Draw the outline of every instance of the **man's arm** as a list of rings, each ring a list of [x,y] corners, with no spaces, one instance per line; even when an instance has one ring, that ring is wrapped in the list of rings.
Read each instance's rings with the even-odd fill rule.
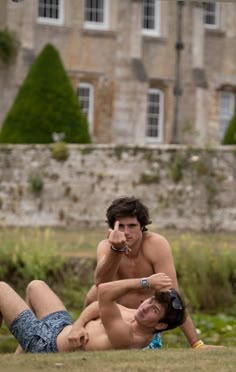
[[[173,257],[170,246],[167,240],[163,237],[154,233],[151,241],[149,253],[150,253],[152,262],[156,273],[163,272],[171,278],[174,288],[178,291],[178,284],[174,262]],[[186,319],[181,328],[185,335],[191,347],[195,342],[200,341],[197,334],[196,329],[192,320],[188,314]]]
[[[98,301],[92,303],[87,307],[83,310],[78,319],[74,322],[71,330],[68,336],[68,340],[71,345],[75,348],[77,348],[81,346],[81,345],[85,345],[88,341],[88,334],[85,328],[84,328],[89,321],[95,319],[99,317],[99,310]]]
[[[98,285],[101,283],[110,281],[114,280],[122,257],[123,250],[126,245],[126,241],[125,234],[119,230],[119,223],[117,220],[113,229],[115,230],[109,229],[108,234],[108,239],[103,241],[98,245],[97,252],[97,266],[95,270],[94,280],[96,285]]]
[[[130,290],[141,289],[142,287],[141,282],[141,278],[136,279],[126,279],[100,284],[98,287],[98,298],[100,314],[100,317],[105,328],[110,341],[114,348],[127,348],[131,346],[133,341],[133,336],[131,328],[123,318],[119,306],[116,302],[117,299],[122,296]],[[149,287],[156,291],[168,291],[172,286],[172,282],[170,278],[162,273],[150,276]]]

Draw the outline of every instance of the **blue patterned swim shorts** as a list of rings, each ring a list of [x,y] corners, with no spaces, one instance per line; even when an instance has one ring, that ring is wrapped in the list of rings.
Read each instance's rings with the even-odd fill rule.
[[[65,326],[73,324],[71,318],[67,311],[58,311],[50,314],[39,320],[31,310],[27,309],[18,315],[16,319],[14,319],[9,328],[11,332],[21,346],[25,352],[36,353],[47,353],[58,352],[56,341],[58,334],[63,330]]]
[[[157,332],[154,335],[154,336],[152,340],[148,346],[143,349],[146,350],[151,350],[149,349],[153,350],[160,349],[162,348],[162,345],[161,334]]]

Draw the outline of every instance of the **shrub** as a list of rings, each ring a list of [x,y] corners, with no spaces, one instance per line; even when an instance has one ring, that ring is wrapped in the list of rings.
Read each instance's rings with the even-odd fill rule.
[[[64,142],[58,142],[54,144],[53,143],[52,150],[52,154],[53,158],[59,161],[63,161],[67,160],[69,156],[69,152],[68,148]]]
[[[78,100],[73,90],[61,60],[58,52],[52,45],[48,44],[37,57],[19,91],[11,109],[3,123],[2,129],[0,135],[0,142],[5,143],[49,143],[53,142],[53,133],[64,133],[64,138],[65,142],[74,143],[91,143],[88,131],[88,126],[86,117],[82,113]]]
[[[15,33],[12,32],[7,30],[3,30],[1,31],[0,32],[0,58],[4,64],[8,64],[12,62],[15,58],[17,54],[19,43],[16,37]]]
[[[215,314],[220,311],[234,314],[235,308],[236,260],[235,249],[229,248],[226,244],[219,247],[209,246],[205,246],[201,243],[196,245],[191,241],[189,235],[185,234],[182,241],[177,242],[172,245],[173,252],[179,284],[191,310],[190,312],[203,311],[209,313]]]
[[[39,195],[43,189],[44,185],[44,184],[43,180],[39,174],[31,174],[28,179],[30,191],[36,195]]]
[[[226,131],[223,139],[222,144],[227,145],[232,145],[236,144],[236,114],[235,114],[229,123],[228,127]]]
[[[1,233],[2,240],[0,250],[1,263],[0,268],[0,280],[8,281],[19,288],[23,289],[31,279],[36,279],[47,280],[49,276],[58,273],[63,267],[63,259],[57,255],[57,251],[55,242],[49,230],[42,231],[36,229],[30,237],[23,234],[16,240],[14,237],[14,233],[13,231],[11,237],[3,231]]]
[[[182,156],[183,155],[179,155],[177,153],[175,157],[171,159],[170,170],[170,176],[172,180],[176,183],[177,183],[182,180],[183,174],[184,160]]]

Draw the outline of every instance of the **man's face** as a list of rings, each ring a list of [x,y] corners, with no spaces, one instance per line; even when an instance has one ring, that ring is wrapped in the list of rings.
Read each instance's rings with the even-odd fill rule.
[[[158,328],[158,326],[159,320],[163,318],[165,314],[165,309],[163,305],[156,301],[155,297],[153,295],[153,297],[147,299],[147,300],[143,301],[136,311],[135,316],[136,321],[140,324],[149,327],[154,327]]]
[[[119,222],[119,231],[122,231],[125,235],[126,240],[129,247],[136,243],[136,241],[142,237],[142,232],[140,224],[137,219],[136,217],[120,217],[117,219]]]

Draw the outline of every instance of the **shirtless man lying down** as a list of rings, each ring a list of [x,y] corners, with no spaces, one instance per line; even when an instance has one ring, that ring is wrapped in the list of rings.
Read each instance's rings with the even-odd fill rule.
[[[89,351],[114,349],[143,348],[148,345],[156,331],[160,332],[177,327],[185,321],[185,306],[180,296],[172,287],[172,280],[164,273],[152,274],[147,278],[127,279],[103,283],[98,286],[98,301],[94,302],[84,309],[80,316],[73,324],[71,319],[64,305],[54,292],[43,281],[35,280],[30,283],[26,289],[26,302],[5,282],[0,282],[0,315],[5,321],[10,331],[19,343],[18,352],[44,353],[55,352]],[[131,309],[117,304],[117,299],[131,290],[146,288],[149,286],[156,293],[145,301],[136,309]]]

